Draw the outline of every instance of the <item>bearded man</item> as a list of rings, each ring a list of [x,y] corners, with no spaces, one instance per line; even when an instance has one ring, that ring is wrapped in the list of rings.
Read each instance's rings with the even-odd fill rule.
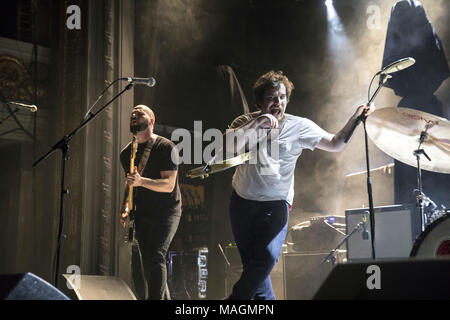
[[[172,153],[176,158],[175,146],[171,141],[154,133],[155,116],[152,110],[144,105],[138,105],[132,109],[130,121],[130,130],[137,138],[138,146],[135,161],[136,166],[133,174],[129,173],[132,147],[131,143],[121,151],[120,156],[121,163],[127,175],[126,180],[127,185],[134,187],[134,208],[135,242],[134,246],[138,251],[141,258],[137,262],[133,260],[132,270],[135,287],[141,287],[146,288],[144,297],[154,300],[170,300],[170,295],[167,283],[167,275],[166,258],[169,247],[178,227],[181,215],[181,195],[178,183],[178,169],[177,162],[172,161]],[[120,218],[121,224],[125,227],[127,213],[122,210]],[[137,282],[142,281],[142,274],[147,285]]]

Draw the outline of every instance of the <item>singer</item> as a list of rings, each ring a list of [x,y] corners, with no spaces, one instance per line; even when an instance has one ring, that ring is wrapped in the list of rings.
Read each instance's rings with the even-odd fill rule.
[[[166,254],[178,227],[181,215],[181,195],[178,183],[178,166],[172,162],[171,154],[175,146],[170,140],[153,133],[155,118],[153,111],[145,105],[137,105],[132,111],[130,121],[130,131],[136,135],[138,140],[138,145],[135,162],[142,170],[135,170],[135,174],[129,174],[131,143],[124,148],[120,154],[121,163],[127,175],[126,184],[135,188],[135,231],[136,239],[133,245],[134,256],[132,266],[133,281],[138,295],[141,299],[147,298],[154,300],[170,300],[170,295],[167,283]],[[124,219],[121,212],[121,222],[124,226]],[[140,161],[146,161],[145,166]],[[138,288],[143,288],[140,293]],[[144,279],[142,284],[142,275]]]
[[[289,213],[294,197],[294,172],[297,160],[305,148],[312,150],[316,148],[332,152],[342,151],[346,146],[345,139],[362,114],[367,116],[374,111],[366,105],[359,106],[347,123],[336,135],[330,134],[308,119],[285,113],[294,85],[281,71],[271,71],[259,77],[253,88],[254,100],[259,111],[239,116],[231,124],[232,134],[250,136],[252,130],[266,129],[278,131],[279,154],[276,160],[267,157],[266,162],[259,161],[255,164],[246,163],[237,167],[232,180],[233,191],[230,202],[230,217],[233,234],[239,250],[243,266],[242,274],[228,299],[233,300],[246,299],[275,299],[270,278],[270,273],[280,254],[287,230]],[[242,153],[246,148],[252,150],[253,146],[238,146],[227,143],[226,148],[231,152]],[[260,149],[258,156],[262,154]]]

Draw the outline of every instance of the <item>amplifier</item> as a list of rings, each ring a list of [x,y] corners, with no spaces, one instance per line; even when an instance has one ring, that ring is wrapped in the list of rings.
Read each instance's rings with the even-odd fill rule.
[[[183,252],[169,251],[168,270],[168,284],[172,300],[183,300],[190,299],[194,300],[207,299],[208,263],[208,248],[204,247],[200,248],[195,248],[187,252]]]
[[[376,259],[409,257],[412,248],[415,240],[420,232],[420,216],[415,204],[384,206],[374,208],[375,232],[375,241],[374,243]],[[347,261],[353,261],[363,259],[371,259],[372,255],[369,208],[360,208],[358,209],[349,209],[345,211],[346,221],[346,234],[350,234],[359,223],[365,220],[366,226],[366,236],[361,232],[355,232],[352,236],[347,239]]]

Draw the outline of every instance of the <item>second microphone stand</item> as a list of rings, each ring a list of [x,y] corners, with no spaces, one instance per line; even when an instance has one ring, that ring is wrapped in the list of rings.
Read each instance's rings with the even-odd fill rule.
[[[337,259],[335,255],[337,254],[335,253],[339,253],[339,249],[351,236],[357,232],[361,231],[361,229],[365,228],[365,221],[360,221],[362,222],[358,223],[350,233],[351,234],[346,235],[340,243],[332,250],[330,252],[321,263],[322,266],[326,261],[331,261],[332,265],[333,269],[334,267]]]

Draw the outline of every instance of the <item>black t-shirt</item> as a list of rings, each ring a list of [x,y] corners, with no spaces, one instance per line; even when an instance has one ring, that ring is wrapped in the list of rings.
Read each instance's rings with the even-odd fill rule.
[[[143,187],[134,187],[135,192],[136,220],[148,220],[166,215],[181,215],[181,194],[179,188],[177,177],[174,189],[171,193],[161,192],[156,192]],[[142,176],[147,178],[156,179],[161,179],[160,171],[170,171],[178,169],[178,165],[173,162],[171,156],[172,151],[175,147],[172,141],[158,135],[152,148],[146,165],[143,172]],[[121,163],[126,173],[129,173],[131,148],[131,142],[120,152],[120,157]],[[147,143],[138,144],[135,162],[137,168]]]

